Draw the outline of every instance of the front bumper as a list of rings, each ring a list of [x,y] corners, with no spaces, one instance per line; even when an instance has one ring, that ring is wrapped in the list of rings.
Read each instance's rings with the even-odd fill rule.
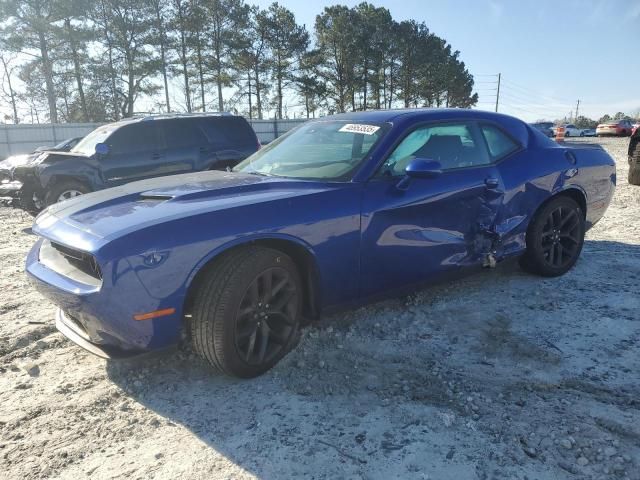
[[[12,181],[7,179],[8,180],[3,180],[0,184],[0,204],[4,204],[10,206],[19,206],[22,195],[23,187],[23,183],[19,181],[15,180]]]
[[[39,239],[26,257],[26,273],[33,287],[60,309],[56,317],[56,326],[68,338],[85,349],[103,358],[126,358],[171,346],[179,342],[181,327],[181,315],[177,312],[173,315],[142,321],[133,320],[133,315],[159,309],[166,306],[149,296],[142,285],[136,280],[137,276],[133,270],[127,270],[127,274],[107,272],[108,284],[90,285],[53,270],[40,262],[40,250],[43,240]],[[115,286],[111,282],[115,277],[119,280]]]
[[[67,316],[62,309],[58,308],[56,312],[55,323],[57,329],[66,337],[78,346],[101,358],[108,359],[121,359],[130,358],[145,354],[147,351],[139,351],[125,350],[115,347],[107,345],[102,345],[92,342],[80,323],[71,317]]]

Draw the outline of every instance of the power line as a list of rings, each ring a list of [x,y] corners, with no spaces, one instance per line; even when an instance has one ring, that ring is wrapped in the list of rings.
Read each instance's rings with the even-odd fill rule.
[[[548,100],[560,102],[566,102],[566,99],[561,99],[557,97],[539,92],[529,88],[521,86],[509,80],[505,80],[504,83],[514,89],[519,90],[523,93],[528,95],[532,95],[539,98],[544,98]]]
[[[498,73],[497,90],[496,97],[495,112],[498,112],[498,108],[500,95],[501,73]]]
[[[554,100],[548,99],[532,94],[526,93],[522,93],[516,90],[512,90],[510,86],[506,86],[507,88],[506,93],[515,99],[529,103],[533,103],[541,105],[552,105],[561,106],[564,108],[569,107],[573,105],[573,101],[564,100],[560,101],[559,99]]]

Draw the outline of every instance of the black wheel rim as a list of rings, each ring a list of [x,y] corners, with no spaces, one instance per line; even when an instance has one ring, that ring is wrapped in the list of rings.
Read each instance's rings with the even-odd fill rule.
[[[296,285],[287,270],[278,267],[274,267],[266,270],[257,276],[249,286],[240,303],[236,319],[235,339],[236,347],[242,359],[250,365],[259,365],[267,363],[279,355],[286,346],[296,329],[298,306],[298,294]]]
[[[579,252],[581,241],[581,227],[579,213],[576,209],[564,207],[558,207],[550,213],[544,226],[541,238],[542,242],[542,251],[544,255],[545,262],[549,265],[555,268],[563,268],[574,260]]]

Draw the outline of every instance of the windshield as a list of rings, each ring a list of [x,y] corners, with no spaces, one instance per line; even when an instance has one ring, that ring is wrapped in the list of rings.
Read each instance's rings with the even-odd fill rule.
[[[68,143],[69,143],[74,139],[67,139],[54,146],[52,149],[57,150],[61,150],[67,147]]]
[[[307,179],[343,179],[358,166],[388,129],[388,124],[360,123],[350,123],[346,121],[315,121],[306,123],[283,136],[257,152],[236,166],[233,170],[239,172]]]
[[[72,153],[77,153],[89,156],[94,154],[96,144],[105,142],[108,137],[115,131],[117,127],[106,125],[108,126],[99,127],[90,133],[85,137],[74,147],[69,151]]]

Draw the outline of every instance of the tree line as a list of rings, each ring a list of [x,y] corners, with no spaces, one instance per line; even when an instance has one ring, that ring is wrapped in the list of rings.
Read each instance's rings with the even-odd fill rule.
[[[101,122],[130,117],[139,112],[137,105],[152,103],[153,112],[233,111],[254,118],[287,118],[292,99],[308,118],[318,114],[381,108],[430,106],[471,107],[477,102],[477,94],[472,93],[474,82],[459,54],[447,42],[430,31],[424,22],[394,20],[387,9],[364,2],[352,8],[340,5],[329,6],[316,16],[312,31],[297,22],[293,12],[275,2],[265,9],[237,0],[0,0],[0,74],[2,78],[0,98],[11,113],[4,119],[16,123],[23,117],[35,122]]]
[[[577,128],[584,129],[595,129],[598,124],[606,123],[611,121],[628,120],[640,123],[640,108],[634,114],[630,115],[626,114],[623,112],[618,112],[612,115],[605,114],[597,120],[581,115],[576,118],[572,118],[566,117],[562,119],[558,119],[553,122],[557,125],[563,125],[569,123],[574,124]]]

